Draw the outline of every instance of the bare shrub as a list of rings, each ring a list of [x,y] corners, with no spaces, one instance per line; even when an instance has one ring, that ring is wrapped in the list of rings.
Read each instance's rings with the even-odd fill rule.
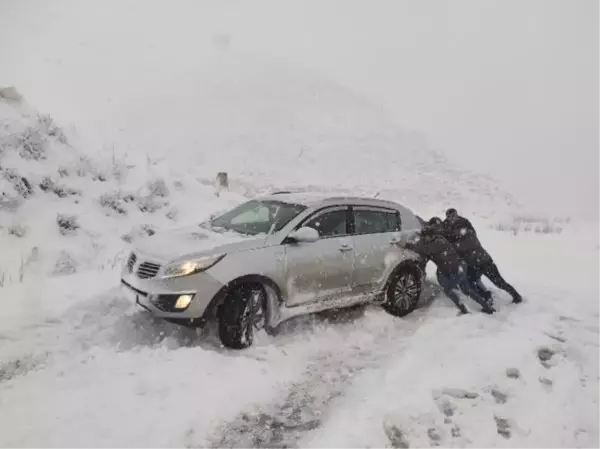
[[[45,177],[42,181],[39,186],[41,190],[47,192],[51,192],[57,195],[58,197],[63,198],[72,195],[80,195],[79,191],[66,186],[57,184],[49,177]]]
[[[124,207],[124,201],[119,191],[114,193],[106,193],[100,197],[99,202],[102,207],[108,208],[122,215],[126,215],[128,213]]]
[[[60,143],[67,144],[67,139],[62,129],[56,124],[54,120],[50,115],[46,114],[41,114],[37,116],[38,125],[40,129],[48,135],[57,139]]]
[[[27,198],[34,194],[32,187],[27,178],[21,176],[14,170],[10,169],[6,169],[4,172],[4,178],[12,185],[16,192],[24,198]]]
[[[72,215],[58,214],[57,217],[57,223],[59,227],[59,230],[62,235],[71,235],[75,233],[80,227],[76,217]]]
[[[167,205],[168,203],[164,201],[161,201],[151,196],[147,196],[143,197],[137,197],[137,206],[141,212],[153,213]]]

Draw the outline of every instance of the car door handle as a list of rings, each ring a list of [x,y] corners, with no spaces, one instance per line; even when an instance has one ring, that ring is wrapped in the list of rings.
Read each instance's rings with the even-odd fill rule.
[[[391,238],[389,242],[391,246],[392,245],[395,245],[399,243],[400,243],[400,239],[398,238],[395,237]]]
[[[341,244],[339,250],[343,252],[351,251],[353,248],[347,244]]]

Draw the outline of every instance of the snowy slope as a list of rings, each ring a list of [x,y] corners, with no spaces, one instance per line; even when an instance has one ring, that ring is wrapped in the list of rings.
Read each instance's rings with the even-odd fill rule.
[[[242,180],[256,188],[314,187],[377,194],[399,200],[411,207],[421,209],[428,204],[451,204],[482,216],[506,216],[519,210],[519,202],[492,179],[484,175],[456,169],[443,155],[429,148],[421,136],[404,132],[391,124],[382,110],[325,78],[284,63],[230,51],[203,58],[193,72],[174,73],[167,83],[144,83],[138,89],[122,93],[92,122],[95,129],[119,129],[118,133],[110,133],[111,144],[120,152],[140,151],[173,165],[184,163],[195,167],[196,173],[212,177],[216,171],[228,171],[235,182]]]
[[[129,95],[104,118],[63,126],[23,102],[0,101],[0,180],[3,195],[0,211],[0,303],[0,446],[262,446],[363,447],[412,446],[598,446],[598,229],[578,222],[554,221],[520,205],[486,177],[457,170],[417,138],[394,129],[379,110],[329,82],[285,66],[261,64],[237,55],[217,58],[196,74],[175,77],[160,89],[145,88]],[[307,317],[288,323],[276,337],[262,336],[254,347],[240,353],[222,350],[209,329],[199,333],[150,319],[121,297],[117,287],[121,259],[137,233],[194,223],[259,191],[287,186],[374,194],[400,200],[424,215],[441,212],[450,204],[478,213],[473,220],[503,273],[527,297],[524,304],[512,307],[507,296],[497,291],[498,316],[473,315],[459,318],[446,299],[439,297],[429,306],[400,321],[373,307],[331,321],[328,317]],[[216,198],[211,183],[216,171],[229,171],[233,190]],[[57,216],[73,216],[78,228],[60,225]]]
[[[131,242],[137,237],[160,230],[199,222],[217,209],[225,209],[243,200],[243,196],[226,193],[217,198],[213,186],[200,181],[184,167],[172,168],[148,158],[144,155],[121,157],[111,152],[97,153],[82,150],[76,134],[62,128],[49,115],[41,114],[23,100],[15,102],[0,98],[0,187],[2,194],[0,206],[0,286],[4,287],[3,295],[9,289],[16,289],[21,300],[8,302],[0,317],[0,322],[14,320],[13,312],[25,318],[27,314],[22,314],[38,302],[38,289],[46,283],[51,286],[57,278],[81,272],[109,271],[114,284],[114,270],[120,266]],[[189,208],[190,201],[202,204],[202,208]],[[41,308],[54,306],[41,301]]]
[[[2,110],[2,267],[4,278],[0,327],[0,448],[128,447],[149,449],[178,447],[202,448],[293,447],[303,448],[426,447],[597,447],[600,412],[598,390],[600,333],[594,281],[600,274],[600,255],[596,233],[574,222],[557,229],[525,221],[523,228],[480,220],[482,238],[505,274],[526,295],[527,303],[511,307],[506,296],[498,292],[499,315],[489,317],[478,313],[457,319],[455,309],[444,298],[400,321],[375,308],[337,317],[308,317],[288,323],[276,337],[261,336],[255,346],[240,354],[221,349],[210,328],[199,333],[152,320],[123,299],[116,287],[120,262],[128,243],[122,237],[144,223],[158,229],[192,222],[244,199],[241,194],[262,189],[250,169],[239,182],[240,193],[225,193],[218,197],[193,165],[155,160],[147,154],[92,153],[79,143],[86,140],[24,104],[2,101]],[[57,214],[73,215],[80,228],[63,234],[57,223]],[[262,165],[265,184],[280,185],[276,165]],[[277,154],[258,154],[273,164]],[[443,203],[424,203],[424,207],[441,208]],[[374,177],[370,189],[383,188]],[[323,179],[321,190],[334,186]],[[22,270],[20,260],[32,254]],[[31,191],[21,189],[25,177]],[[351,158],[345,164],[357,171]],[[40,158],[29,157],[36,148]],[[435,185],[423,189],[433,193]]]

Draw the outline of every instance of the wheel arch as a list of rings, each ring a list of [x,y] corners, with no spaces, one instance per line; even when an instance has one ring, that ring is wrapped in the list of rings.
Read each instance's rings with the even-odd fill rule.
[[[267,321],[266,325],[268,326],[276,322],[279,314],[279,308],[283,301],[282,291],[278,284],[272,279],[266,276],[258,274],[247,274],[239,277],[229,282],[224,286],[219,291],[213,298],[206,309],[203,317],[208,320],[216,318],[218,313],[219,308],[226,298],[229,292],[238,287],[245,284],[259,284],[264,290],[266,301],[266,313]]]

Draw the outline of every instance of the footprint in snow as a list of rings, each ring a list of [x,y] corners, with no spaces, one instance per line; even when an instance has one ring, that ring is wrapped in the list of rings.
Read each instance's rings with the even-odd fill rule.
[[[508,419],[500,417],[496,415],[494,415],[494,419],[496,423],[497,431],[497,433],[506,439],[510,439],[512,435],[510,423]]]
[[[386,421],[383,423],[384,431],[390,443],[392,448],[397,449],[405,449],[410,447],[410,444],[406,437],[405,433],[395,424]]]
[[[495,388],[490,389],[490,393],[494,399],[497,404],[504,404],[506,403],[508,399],[508,395],[505,393]]]
[[[552,391],[553,382],[551,379],[541,376],[543,377],[539,377],[539,382],[541,383],[545,390],[549,392]]]
[[[537,356],[540,362],[544,367],[548,369],[552,367],[556,364],[554,358],[556,351],[548,347],[544,346],[537,349]]]
[[[440,392],[444,395],[452,397],[456,399],[476,399],[480,395],[476,392],[468,391],[463,389],[457,388],[443,388]]]
[[[512,367],[506,369],[506,375],[508,378],[515,379],[519,379],[521,376],[519,369]]]
[[[442,396],[437,397],[433,397],[440,412],[444,414],[444,416],[448,418],[454,416],[456,409],[456,405],[446,397]]]

